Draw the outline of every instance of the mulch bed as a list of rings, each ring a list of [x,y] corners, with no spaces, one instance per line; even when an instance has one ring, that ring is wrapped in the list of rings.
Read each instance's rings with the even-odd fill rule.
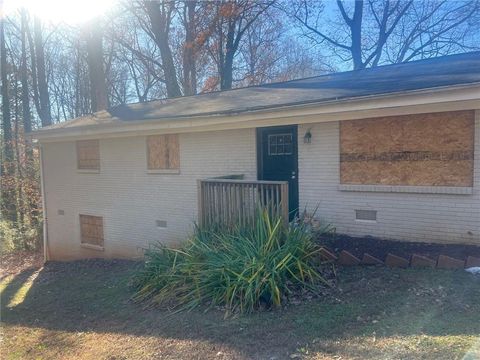
[[[337,234],[333,236],[323,236],[319,238],[320,242],[337,253],[343,250],[345,250],[360,258],[366,253],[376,257],[381,260],[385,260],[386,255],[389,253],[408,259],[413,253],[435,259],[440,255],[444,255],[463,260],[469,256],[480,257],[480,246],[470,245],[444,244],[410,242],[386,240],[369,237],[364,237],[360,238]]]

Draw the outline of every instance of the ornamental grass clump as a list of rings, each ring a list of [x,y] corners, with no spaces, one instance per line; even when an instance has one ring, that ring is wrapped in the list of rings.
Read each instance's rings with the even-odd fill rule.
[[[253,226],[218,227],[214,229],[196,228],[195,233],[183,247],[175,248],[158,245],[146,251],[144,268],[135,276],[133,283],[136,289],[134,300],[143,301],[177,310],[189,310],[201,305],[218,306],[224,307],[228,313],[237,312],[250,312],[261,307],[271,307],[280,306],[287,302],[290,295],[306,290],[316,292],[320,284],[330,284],[322,275],[318,253],[320,249],[303,224],[289,225],[285,224],[280,217],[271,217],[267,211],[258,210]]]

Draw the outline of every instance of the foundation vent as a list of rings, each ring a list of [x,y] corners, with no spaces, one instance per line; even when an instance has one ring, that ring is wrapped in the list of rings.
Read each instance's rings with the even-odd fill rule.
[[[163,220],[156,220],[156,226],[160,228],[166,228],[167,226],[167,221]]]
[[[376,221],[377,219],[377,211],[375,210],[355,210],[355,218],[356,220],[367,221]]]

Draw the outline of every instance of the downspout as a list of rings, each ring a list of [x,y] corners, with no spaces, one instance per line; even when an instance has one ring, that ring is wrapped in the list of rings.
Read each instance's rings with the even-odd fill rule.
[[[41,191],[42,204],[43,222],[43,237],[44,259],[44,263],[49,260],[48,243],[48,221],[46,203],[44,173],[44,161],[42,144],[39,144],[40,160],[40,169]]]

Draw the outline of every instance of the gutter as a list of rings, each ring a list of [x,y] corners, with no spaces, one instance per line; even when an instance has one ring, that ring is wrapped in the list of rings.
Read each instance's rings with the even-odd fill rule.
[[[44,260],[44,264],[49,260],[48,241],[48,222],[46,202],[46,196],[44,176],[44,162],[43,149],[42,144],[39,144],[40,160],[40,168],[41,190],[42,203],[43,223],[43,240]]]

